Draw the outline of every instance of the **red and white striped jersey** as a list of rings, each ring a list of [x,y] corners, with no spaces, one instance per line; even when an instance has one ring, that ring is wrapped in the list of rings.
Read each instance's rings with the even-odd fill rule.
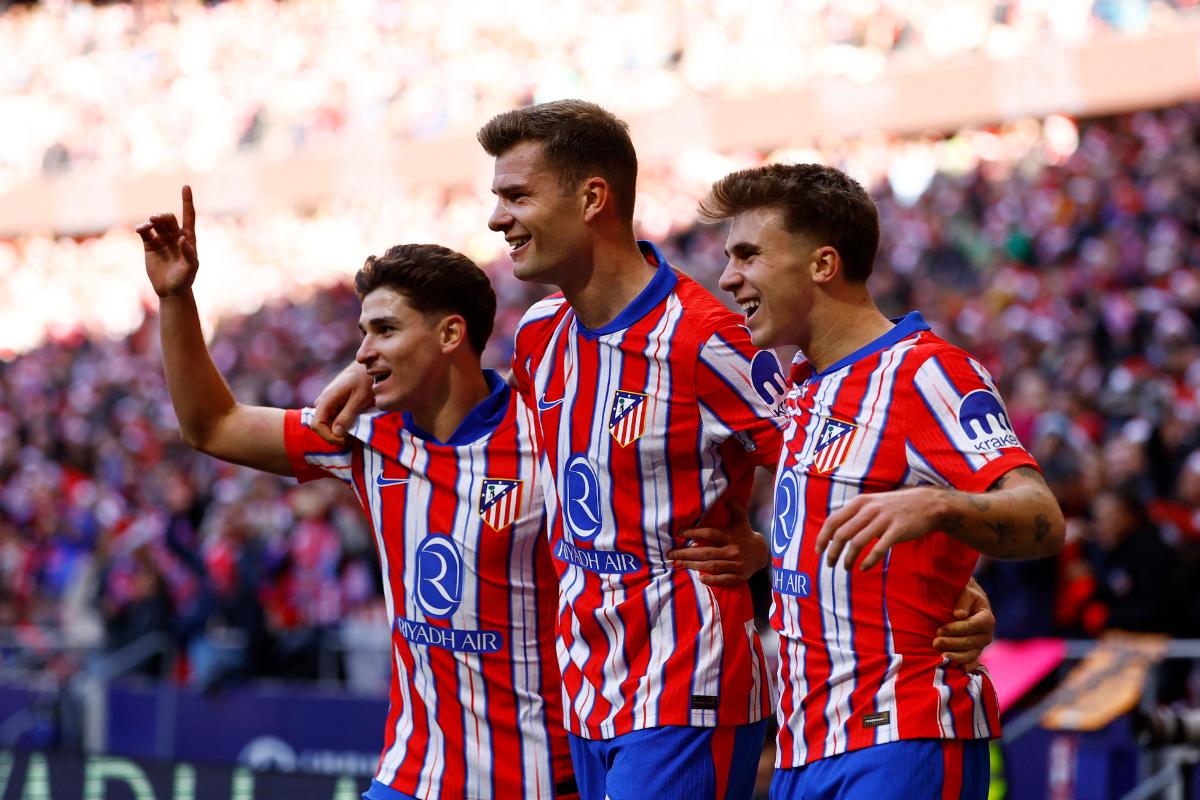
[[[674,271],[653,245],[641,244],[655,274],[647,287],[615,320],[598,331],[584,328],[560,294],[539,302],[524,316],[516,337],[513,377],[539,418],[553,561],[559,575],[558,662],[561,668],[568,730],[584,738],[609,738],[635,730],[669,725],[702,726],[743,724],[763,718],[769,708],[769,680],[746,586],[716,590],[701,583],[696,573],[674,567],[664,554],[685,542],[679,535],[702,520],[719,526],[730,522],[726,503],[734,497],[746,502],[755,464],[774,464],[779,450],[779,419],[764,397],[781,397],[786,382],[773,352],[756,353],[740,320],[693,280]]]
[[[301,481],[333,476],[351,485],[360,500],[374,533],[392,634],[393,670],[384,745],[374,783],[365,796],[373,800],[393,800],[397,792],[418,797],[554,798],[554,786],[573,776],[562,716],[554,649],[556,583],[545,535],[532,410],[492,371],[487,373],[493,393],[470,413],[449,441],[441,443],[417,427],[406,413],[374,413],[361,416],[352,427],[353,446],[340,452],[307,428],[313,411],[288,411],[285,426],[286,445],[293,470]]]
[[[1037,465],[1017,440],[991,377],[969,355],[932,334],[919,313],[911,313],[879,339],[818,374],[798,355],[786,401],[787,424],[776,480],[772,533],[773,579],[772,625],[780,634],[777,768],[795,767],[849,750],[910,738],[988,738],[1000,734],[995,691],[985,671],[970,673],[944,663],[932,644],[936,629],[951,618],[954,601],[972,574],[978,552],[940,531],[892,547],[882,562],[868,571],[827,566],[814,544],[825,519],[860,493],[881,492],[921,484],[983,492],[1009,469]]]

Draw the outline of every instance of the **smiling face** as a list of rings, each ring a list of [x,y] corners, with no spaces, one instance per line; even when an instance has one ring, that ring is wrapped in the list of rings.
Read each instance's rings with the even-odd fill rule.
[[[442,382],[449,369],[449,360],[443,352],[442,327],[446,319],[416,311],[401,292],[386,286],[373,290],[363,297],[359,323],[363,338],[355,359],[365,367],[373,382],[373,391],[376,407],[387,411],[417,411],[424,398],[436,395],[431,389]]]
[[[810,336],[809,319],[815,291],[812,268],[818,249],[808,237],[789,233],[783,225],[783,212],[773,208],[757,208],[738,214],[733,218],[726,246],[728,262],[720,278],[720,287],[731,293],[742,308],[755,346],[761,348],[789,345],[807,346]]]
[[[496,158],[492,190],[498,199],[488,224],[491,229],[502,233],[508,243],[516,277],[522,280],[538,281],[562,286],[564,280],[569,280],[577,254],[590,247],[590,235],[583,217],[583,200],[577,193],[565,190],[560,179],[544,163],[541,143],[523,140]]]

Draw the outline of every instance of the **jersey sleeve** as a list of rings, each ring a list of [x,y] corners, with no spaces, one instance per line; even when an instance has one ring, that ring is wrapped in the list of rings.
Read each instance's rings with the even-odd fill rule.
[[[985,490],[1006,472],[1018,467],[1039,467],[1015,434],[1006,409],[990,376],[980,364],[962,351],[948,349],[938,351],[923,362],[916,371],[906,419],[906,453],[909,468],[922,480],[936,485],[974,492]]]
[[[777,357],[769,350],[758,351],[751,344],[748,331],[740,325],[729,324],[712,334],[701,348],[696,370],[696,387],[705,438],[712,443],[719,445],[732,438],[748,453],[756,465],[772,467],[777,463],[782,443],[782,409],[787,383]]]
[[[354,449],[359,446],[356,440],[349,440],[353,443],[342,449],[325,441],[309,427],[314,411],[310,408],[288,410],[285,415],[284,434],[287,455],[293,471],[299,482],[304,482],[329,477],[337,478],[348,484],[352,484]]]

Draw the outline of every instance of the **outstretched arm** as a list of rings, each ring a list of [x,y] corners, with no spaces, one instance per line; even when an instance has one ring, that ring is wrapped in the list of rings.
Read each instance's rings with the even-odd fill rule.
[[[985,555],[1005,559],[1035,558],[1055,554],[1062,546],[1065,534],[1065,522],[1059,505],[1039,472],[1031,467],[1017,467],[999,477],[985,494],[928,487],[920,487],[860,495],[829,516],[818,536],[817,550],[825,550],[828,563],[834,565],[844,551],[844,565],[848,568],[868,546],[873,545],[861,564],[861,569],[868,569],[880,561],[891,546],[939,530],[964,542]]]
[[[167,385],[184,441],[193,447],[220,459],[283,475],[293,475],[284,443],[284,410],[238,404],[212,360],[205,343],[191,286],[199,266],[195,230],[195,212],[190,187],[183,187],[182,228],[172,213],[154,215],[136,229],[143,241],[147,274],[160,301],[160,338]]]

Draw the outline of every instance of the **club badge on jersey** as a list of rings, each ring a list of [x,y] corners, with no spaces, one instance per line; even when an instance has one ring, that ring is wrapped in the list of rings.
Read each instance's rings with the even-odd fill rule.
[[[828,473],[838,468],[845,460],[849,452],[858,429],[856,424],[830,417],[824,419],[818,432],[811,464],[812,471],[816,473]]]
[[[515,479],[486,478],[483,482],[480,495],[478,512],[484,521],[494,530],[501,531],[514,522],[520,510],[523,490],[523,481]]]
[[[609,422],[609,431],[620,446],[625,447],[637,440],[645,431],[648,395],[622,390],[615,391]]]

